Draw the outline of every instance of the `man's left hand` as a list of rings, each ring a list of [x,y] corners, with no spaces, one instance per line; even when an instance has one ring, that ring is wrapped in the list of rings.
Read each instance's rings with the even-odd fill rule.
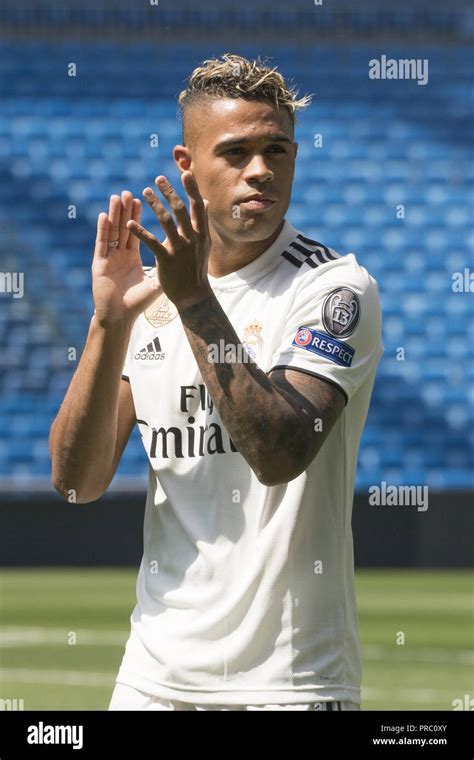
[[[181,176],[182,184],[189,198],[190,208],[189,214],[185,204],[177,194],[167,179],[162,175],[158,176],[155,183],[168,202],[175,219],[151,188],[145,188],[143,196],[156,215],[166,236],[162,243],[151,233],[135,221],[130,220],[127,224],[128,229],[152,251],[156,257],[159,281],[164,291],[171,301],[181,310],[202,300],[212,294],[208,278],[208,260],[211,244],[207,216],[207,202],[202,197],[192,171],[184,171]]]

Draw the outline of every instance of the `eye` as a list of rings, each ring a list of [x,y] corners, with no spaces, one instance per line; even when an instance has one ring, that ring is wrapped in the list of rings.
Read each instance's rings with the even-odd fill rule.
[[[237,148],[232,148],[225,151],[224,154],[225,155],[235,155],[240,154],[243,152],[243,148],[241,148],[235,147]]]
[[[278,145],[272,145],[274,146],[270,146],[269,150],[273,150],[280,153],[285,153],[287,152],[282,146]]]

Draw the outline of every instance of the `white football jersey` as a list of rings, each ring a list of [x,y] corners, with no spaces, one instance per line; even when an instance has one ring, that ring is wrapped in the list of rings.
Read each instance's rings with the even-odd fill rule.
[[[380,300],[376,282],[351,254],[343,256],[302,234],[286,220],[278,237],[255,261],[221,278],[209,277],[213,291],[249,355],[265,373],[276,367],[301,371],[335,384],[346,397],[346,406],[321,449],[306,471],[288,483],[271,487],[261,484],[242,455],[237,451],[204,384],[175,306],[163,295],[134,322],[123,373],[130,382],[140,432],[149,460],[149,480],[144,526],[144,552],[137,583],[137,603],[131,617],[131,631],[117,681],[159,697],[203,704],[288,704],[328,699],[360,701],[360,654],[355,596],[351,515],[358,448],[369,404],[377,364],[382,353]],[[157,275],[154,269],[144,268],[149,276]]]

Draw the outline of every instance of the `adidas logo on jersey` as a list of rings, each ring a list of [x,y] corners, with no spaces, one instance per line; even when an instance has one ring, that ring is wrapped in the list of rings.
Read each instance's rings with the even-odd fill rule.
[[[134,359],[138,361],[150,361],[161,360],[165,358],[165,353],[162,351],[160,342],[158,336],[145,346],[145,347],[141,349],[135,354]]]

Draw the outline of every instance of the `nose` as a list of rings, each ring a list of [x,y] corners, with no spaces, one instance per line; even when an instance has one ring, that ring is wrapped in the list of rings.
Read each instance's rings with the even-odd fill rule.
[[[261,183],[273,180],[274,174],[272,170],[267,166],[263,157],[261,154],[255,154],[250,161],[246,165],[243,178],[248,182],[257,181]]]

